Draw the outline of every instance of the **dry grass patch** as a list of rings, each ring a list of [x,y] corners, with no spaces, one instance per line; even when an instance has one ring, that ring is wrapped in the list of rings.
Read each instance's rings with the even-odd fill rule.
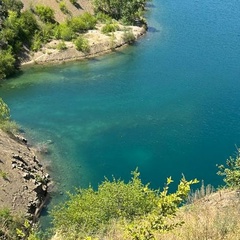
[[[240,197],[236,191],[226,191],[219,191],[195,202],[182,208],[178,214],[177,218],[185,222],[181,227],[177,228],[171,232],[161,235],[159,235],[157,239],[166,240],[204,240],[202,239],[211,240],[240,240]]]

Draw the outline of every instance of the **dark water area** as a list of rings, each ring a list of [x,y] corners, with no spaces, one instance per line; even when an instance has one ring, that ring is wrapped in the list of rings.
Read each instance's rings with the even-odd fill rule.
[[[148,19],[150,32],[134,45],[106,56],[90,60],[54,66],[34,66],[24,68],[22,74],[6,82],[0,89],[0,95],[8,104],[11,109],[12,118],[19,123],[32,143],[46,142],[50,140],[54,143],[48,146],[52,153],[45,157],[51,166],[51,174],[59,190],[63,193],[76,187],[86,187],[91,183],[94,187],[103,180],[104,176],[110,178],[113,174],[116,178],[129,179],[131,171],[138,167],[144,182],[150,182],[152,187],[161,188],[167,177],[171,176],[177,182],[183,173],[187,179],[196,178],[214,186],[222,185],[222,179],[216,175],[216,164],[224,163],[229,156],[234,154],[240,145],[240,26],[240,2],[236,0],[229,1],[209,0],[160,1],[154,0],[149,4]],[[52,205],[63,197],[57,194],[53,198]]]

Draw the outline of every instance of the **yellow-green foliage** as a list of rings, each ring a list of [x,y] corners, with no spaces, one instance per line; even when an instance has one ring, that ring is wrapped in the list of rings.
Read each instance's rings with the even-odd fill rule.
[[[7,121],[10,119],[10,110],[5,102],[4,102],[2,98],[0,98],[0,122]]]
[[[217,174],[223,176],[224,176],[224,182],[226,183],[227,187],[239,188],[240,186],[240,150],[239,148],[237,154],[235,158],[231,157],[228,160],[227,158],[226,165],[228,166],[220,165],[218,166],[219,170]]]
[[[149,184],[145,185],[140,180],[138,171],[132,172],[132,179],[127,183],[121,180],[117,180],[113,178],[112,182],[107,179],[100,184],[96,191],[91,187],[84,189],[79,189],[77,194],[69,194],[70,199],[66,202],[56,207],[52,212],[54,227],[61,235],[67,239],[83,239],[88,236],[92,236],[108,229],[111,222],[115,220],[123,223],[126,239],[154,239],[155,232],[163,231],[171,229],[177,225],[168,224],[164,221],[170,217],[174,216],[180,204],[186,199],[190,189],[190,185],[197,182],[196,180],[192,181],[187,181],[183,178],[180,183],[176,192],[171,194],[168,193],[169,184],[172,182],[171,178],[168,179],[163,191],[149,189]]]
[[[74,42],[75,45],[77,50],[80,51],[84,52],[85,53],[89,52],[90,50],[88,39],[85,38],[81,36],[79,36]]]

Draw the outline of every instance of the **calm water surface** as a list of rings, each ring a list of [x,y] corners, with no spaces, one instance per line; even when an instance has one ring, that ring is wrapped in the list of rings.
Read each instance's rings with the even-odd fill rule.
[[[25,69],[21,75],[4,83],[0,89],[0,94],[11,108],[12,118],[19,122],[33,144],[50,140],[54,143],[48,146],[52,153],[45,157],[51,166],[51,173],[60,191],[64,192],[80,186],[85,188],[90,183],[95,186],[102,181],[104,176],[113,176],[128,179],[131,171],[138,166],[144,182],[151,182],[152,187],[161,187],[167,176],[171,176],[178,182],[183,172],[188,179],[195,177],[216,186],[222,182],[216,174],[216,164],[225,162],[226,158],[234,153],[240,144],[240,25],[240,2],[236,0],[227,1],[211,0],[154,1],[149,5],[148,19],[149,23],[149,32],[136,45],[109,55],[88,61],[70,63],[58,66],[37,66]],[[53,203],[59,200],[60,196],[56,194],[53,198]]]

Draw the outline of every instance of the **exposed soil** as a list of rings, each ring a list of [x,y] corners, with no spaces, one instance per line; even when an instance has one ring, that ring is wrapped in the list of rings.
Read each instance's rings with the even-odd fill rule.
[[[66,0],[64,1],[69,12],[69,14],[65,14],[60,10],[59,3],[61,1],[55,0],[20,0],[23,2],[24,6],[24,10],[27,9],[28,9],[37,5],[42,5],[51,7],[54,10],[55,14],[55,20],[58,22],[62,22],[67,18],[70,16],[76,16],[81,14],[85,12],[93,13],[93,7],[91,3],[91,0],[78,0],[76,5],[71,4],[69,0]]]
[[[26,215],[36,220],[47,198],[48,187],[50,182],[49,175],[45,173],[44,169],[34,152],[27,144],[27,140],[20,136],[9,135],[1,130],[0,131],[0,204],[1,208],[8,208],[14,213]]]

